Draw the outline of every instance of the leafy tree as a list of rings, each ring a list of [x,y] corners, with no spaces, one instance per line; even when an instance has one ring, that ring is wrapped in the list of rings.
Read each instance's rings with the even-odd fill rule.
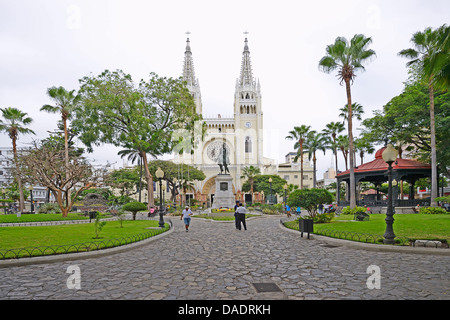
[[[428,72],[425,71],[427,61],[429,61],[430,56],[435,56],[437,51],[439,50],[439,41],[440,35],[438,31],[431,28],[427,28],[422,32],[420,31],[413,34],[411,41],[415,47],[406,49],[399,52],[400,56],[410,59],[411,60],[407,63],[407,67],[415,65],[418,66],[419,74],[428,84],[429,94],[430,130],[431,161],[432,171],[431,206],[437,206],[435,199],[437,197],[438,187],[436,149],[435,109],[434,90],[435,74],[433,69],[428,69]]]
[[[433,76],[433,80],[435,85],[443,89],[450,89],[450,27],[445,24],[434,31],[437,33],[436,40],[435,50],[433,50],[431,54],[424,59],[424,74],[427,78]]]
[[[352,126],[353,115],[351,93],[351,84],[356,76],[357,71],[365,70],[363,63],[375,56],[375,52],[367,47],[372,43],[372,39],[361,34],[356,34],[349,42],[343,37],[336,38],[334,44],[329,45],[326,49],[327,55],[322,58],[319,63],[319,68],[323,71],[327,73],[338,70],[338,75],[341,84],[345,82],[347,97],[347,110],[348,132],[349,142],[350,164],[350,207],[353,208],[356,206],[356,199],[353,150],[354,152]]]
[[[300,183],[300,188],[303,189],[303,145],[307,135],[310,130],[310,126],[303,125],[299,126],[301,127],[295,126],[293,130],[289,131],[289,135],[285,137],[287,139],[296,141],[295,145],[294,143],[294,148],[298,150],[297,152],[300,156],[300,167],[301,171],[300,176],[301,176]]]
[[[206,178],[205,174],[200,170],[192,166],[185,164],[177,164],[173,162],[169,161],[158,160],[154,160],[149,162],[149,170],[152,176],[155,176],[155,173],[159,166],[164,172],[164,180],[167,181],[168,186],[171,192],[172,201],[175,201],[176,194],[179,194],[179,189],[182,189],[186,194],[186,189],[191,187],[193,181],[201,181]]]
[[[255,175],[254,178],[254,191],[259,192],[263,191],[266,198],[270,196],[271,190],[269,180],[269,178],[272,178],[272,196],[275,196],[276,193],[280,195],[284,195],[284,185],[288,182],[277,175]],[[247,192],[250,190],[250,184],[247,180],[242,187],[242,191]]]
[[[0,132],[2,131],[7,132],[12,142],[13,150],[13,154],[16,170],[14,174],[16,180],[18,185],[19,197],[19,211],[24,211],[24,196],[18,161],[17,160],[17,142],[19,134],[35,134],[32,130],[25,127],[33,122],[32,118],[27,117],[27,113],[23,112],[16,108],[2,108],[0,110],[3,117],[0,121]]]
[[[80,94],[81,102],[76,111],[73,125],[80,134],[80,140],[92,151],[92,146],[108,143],[130,150],[136,150],[141,157],[147,182],[149,201],[149,208],[154,205],[153,190],[153,179],[148,166],[147,154],[154,156],[160,155],[170,152],[179,141],[172,140],[172,135],[174,131],[182,129],[188,131],[194,127],[196,121],[200,120],[200,115],[196,114],[194,100],[182,80],[163,77],[161,77],[152,72],[148,81],[141,80],[137,86],[129,75],[120,70],[113,72],[106,70],[97,77],[85,77],[80,80],[81,84]]]
[[[61,210],[63,217],[66,217],[72,207],[78,196],[81,192],[94,186],[102,177],[100,173],[95,171],[91,164],[84,157],[73,157],[69,159],[68,167],[65,160],[65,151],[48,144],[34,141],[32,147],[22,151],[18,157],[18,165],[20,166],[21,178],[28,183],[41,185],[51,190]],[[78,188],[71,198],[64,202],[64,196],[67,190],[74,189],[76,185]]]
[[[122,208],[124,211],[128,211],[132,212],[133,218],[133,220],[135,220],[137,212],[141,211],[145,211],[147,210],[147,206],[143,203],[139,202],[130,202],[122,206]]]
[[[299,207],[303,208],[307,210],[310,217],[313,218],[317,215],[317,209],[319,204],[330,204],[333,200],[333,195],[328,191],[324,189],[307,189],[303,190],[296,190],[289,194],[287,202],[290,207]]]
[[[251,165],[243,168],[242,171],[241,179],[245,177],[248,181],[250,185],[250,192],[252,195],[253,197],[254,189],[254,177],[257,175],[261,174],[260,169],[257,167]]]

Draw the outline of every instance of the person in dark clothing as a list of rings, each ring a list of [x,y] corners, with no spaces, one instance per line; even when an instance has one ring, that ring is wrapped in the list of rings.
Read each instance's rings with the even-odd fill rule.
[[[246,208],[242,206],[242,203],[239,203],[239,207],[238,207],[236,212],[237,216],[237,226],[238,230],[241,230],[241,223],[243,224],[244,228],[244,230],[247,230],[246,225],[245,216],[247,212]]]
[[[240,229],[238,227],[238,221],[237,212],[236,212],[239,206],[239,201],[236,201],[236,203],[234,207],[235,212],[234,217],[235,215],[235,225],[236,229]]]

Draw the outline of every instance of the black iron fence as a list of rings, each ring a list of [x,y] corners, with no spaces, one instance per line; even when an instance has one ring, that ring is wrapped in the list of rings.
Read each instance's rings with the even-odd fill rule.
[[[29,247],[9,249],[0,249],[0,260],[9,259],[19,259],[19,258],[55,255],[86,252],[98,250],[108,249],[120,246],[127,245],[153,237],[169,230],[172,224],[170,219],[166,221],[169,225],[168,227],[151,229],[145,232],[124,237],[111,239],[89,241],[73,244]]]

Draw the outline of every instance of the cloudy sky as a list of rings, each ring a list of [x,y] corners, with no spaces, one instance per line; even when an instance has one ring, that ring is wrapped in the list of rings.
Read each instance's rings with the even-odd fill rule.
[[[264,155],[283,163],[285,154],[293,150],[293,142],[284,138],[295,125],[309,124],[314,130],[321,131],[328,122],[340,120],[338,111],[346,102],[345,88],[339,85],[335,74],[326,74],[319,71],[318,62],[325,53],[325,48],[339,36],[350,38],[358,32],[374,39],[371,47],[378,56],[366,66],[366,72],[359,74],[352,88],[353,101],[363,105],[366,118],[401,92],[407,76],[406,61],[396,55],[401,50],[410,47],[411,34],[429,27],[437,27],[449,22],[450,0],[344,0],[300,1],[230,0],[226,1],[174,0],[157,1],[121,0],[70,1],[60,0],[0,0],[0,108],[15,107],[28,113],[35,120],[31,127],[36,133],[36,139],[46,138],[48,130],[53,130],[59,117],[38,111],[43,105],[51,103],[46,94],[47,87],[58,86],[78,90],[78,79],[90,74],[98,75],[104,70],[120,69],[132,75],[134,80],[147,79],[150,72],[169,77],[181,77],[186,37],[185,32],[189,31],[196,75],[200,82],[204,116],[232,115],[235,82],[239,75],[245,36],[242,32],[247,31],[254,76],[260,80],[266,134]],[[105,145],[88,156],[97,163],[114,163],[117,168],[124,163],[116,154],[118,149]],[[331,152],[319,155],[318,178],[334,163]],[[12,144],[6,134],[0,134],[0,146],[7,147]],[[19,145],[24,147],[32,137],[20,136]],[[340,170],[345,169],[340,158]]]

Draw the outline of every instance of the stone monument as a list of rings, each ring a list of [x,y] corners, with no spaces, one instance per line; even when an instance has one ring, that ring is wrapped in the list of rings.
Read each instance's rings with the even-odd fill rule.
[[[222,207],[233,208],[235,203],[235,197],[232,191],[232,178],[229,173],[228,167],[229,163],[229,157],[227,153],[226,147],[226,143],[224,142],[222,147],[217,158],[217,162],[220,168],[220,172],[217,176],[215,180],[216,184],[216,190],[213,203],[212,208],[218,208]]]

